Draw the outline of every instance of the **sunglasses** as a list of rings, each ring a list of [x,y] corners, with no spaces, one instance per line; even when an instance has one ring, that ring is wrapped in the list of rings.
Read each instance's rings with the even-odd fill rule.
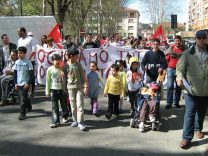
[[[207,37],[197,37],[197,39],[201,40],[202,39],[207,39]]]

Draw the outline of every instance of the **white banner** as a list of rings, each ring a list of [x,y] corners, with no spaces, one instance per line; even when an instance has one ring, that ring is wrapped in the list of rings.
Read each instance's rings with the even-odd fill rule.
[[[80,60],[79,60],[82,65],[84,70],[87,72],[89,71],[89,64],[92,60],[96,62],[101,73],[104,79],[107,77],[110,70],[110,66],[117,60],[125,60],[128,53],[129,54],[133,56],[138,57],[139,57],[140,61],[144,58],[143,57],[147,50],[142,50],[127,48],[118,47],[112,46],[110,46],[106,48],[101,48],[85,49],[82,51],[80,51]],[[53,54],[60,54],[63,58],[64,51],[66,50],[56,49],[44,49],[43,47],[39,46],[36,48],[38,49],[36,55],[36,72],[37,82],[40,84],[45,84],[45,79],[47,68],[51,66],[52,64],[51,58]]]

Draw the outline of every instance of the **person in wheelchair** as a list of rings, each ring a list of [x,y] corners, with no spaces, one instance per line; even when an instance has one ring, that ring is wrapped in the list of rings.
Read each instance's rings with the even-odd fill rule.
[[[18,57],[17,52],[17,50],[12,50],[10,55],[10,59],[7,64],[6,66],[3,70],[3,75],[0,76],[0,92],[1,100],[0,105],[2,106],[8,104],[8,102],[9,102],[7,98],[8,98],[7,95],[8,95],[7,90],[8,92],[8,86],[11,81],[14,80],[14,70],[13,68]]]
[[[157,92],[159,89],[159,83],[153,82],[146,87],[142,87],[140,91],[140,95],[141,95],[138,100],[139,100],[137,106],[138,104],[138,110],[140,111],[139,116],[140,123],[139,126],[139,131],[142,132],[144,131],[144,125],[146,121],[147,116],[149,116],[149,119],[152,124],[152,130],[157,130],[159,129],[158,124],[157,125],[159,119],[158,118],[159,109],[159,105],[158,105],[156,100],[157,96]]]

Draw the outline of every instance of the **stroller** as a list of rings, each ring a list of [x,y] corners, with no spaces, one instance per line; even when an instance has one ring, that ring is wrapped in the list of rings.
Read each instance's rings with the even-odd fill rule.
[[[139,127],[139,131],[143,132],[144,130],[144,124],[147,120],[148,116],[151,123],[151,129],[155,131],[158,131],[160,126],[159,117],[159,108],[160,106],[158,100],[157,94],[159,94],[160,86],[160,84],[155,82],[151,82],[153,83],[147,84],[148,85],[143,84],[143,87],[141,87],[136,97],[135,103],[134,106],[135,108],[130,121],[130,125],[133,129],[135,126],[135,128]]]

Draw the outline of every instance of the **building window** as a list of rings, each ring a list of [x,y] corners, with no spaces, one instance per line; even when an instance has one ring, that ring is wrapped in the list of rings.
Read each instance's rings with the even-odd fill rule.
[[[134,12],[130,12],[130,18],[134,18],[135,17],[135,13]]]
[[[123,15],[123,17],[128,17],[128,13],[126,12],[124,12]]]
[[[128,23],[134,23],[134,19],[130,19],[129,18]]]
[[[128,37],[134,36],[134,34],[132,33],[128,33]]]
[[[128,30],[133,30],[135,28],[132,26],[128,26]]]
[[[122,23],[122,19],[120,19],[119,18],[118,23]]]
[[[118,26],[117,28],[118,30],[122,30],[122,26]]]

